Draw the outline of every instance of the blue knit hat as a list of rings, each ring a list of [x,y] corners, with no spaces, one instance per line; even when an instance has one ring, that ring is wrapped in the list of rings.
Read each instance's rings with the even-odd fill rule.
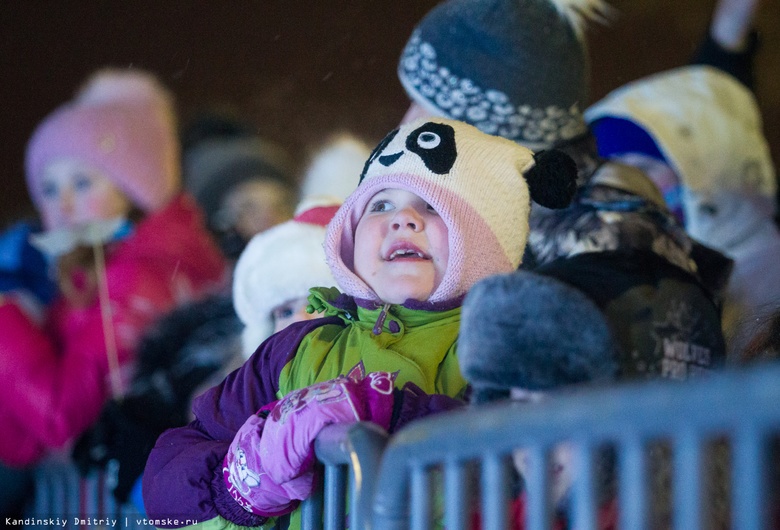
[[[601,16],[607,8],[601,0],[448,0],[431,10],[416,27],[402,54],[398,69],[399,78],[410,98],[432,114],[466,122],[489,134],[501,136],[520,143],[534,150],[543,149],[584,134],[587,129],[581,112],[587,103],[588,63],[581,28],[583,19]]]

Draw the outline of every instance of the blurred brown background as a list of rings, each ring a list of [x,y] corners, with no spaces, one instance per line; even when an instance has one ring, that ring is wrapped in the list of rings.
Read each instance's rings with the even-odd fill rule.
[[[397,59],[416,21],[435,5],[437,0],[259,0],[225,1],[12,0],[0,2],[0,37],[2,44],[0,92],[2,124],[0,128],[2,184],[0,188],[0,224],[31,212],[23,177],[24,146],[36,124],[54,108],[68,99],[87,75],[100,66],[139,66],[155,72],[176,94],[183,120],[206,105],[232,106],[257,126],[260,133],[285,145],[304,161],[308,147],[339,130],[352,130],[374,144],[399,121],[409,103],[395,75]],[[621,15],[610,27],[592,27],[589,33],[593,72],[592,101],[630,80],[685,63],[706,30],[715,0],[611,0]],[[758,97],[775,161],[780,160],[780,0],[765,0],[757,22],[763,42],[757,61]]]

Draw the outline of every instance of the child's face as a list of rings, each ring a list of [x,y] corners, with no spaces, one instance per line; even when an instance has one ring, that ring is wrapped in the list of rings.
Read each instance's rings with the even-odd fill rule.
[[[355,231],[354,260],[355,273],[386,303],[402,303],[409,299],[424,301],[435,291],[445,273],[449,258],[448,229],[441,217],[423,199],[411,192],[394,188],[380,191],[369,201]]]
[[[46,229],[65,228],[87,222],[110,219],[126,215],[133,209],[129,199],[98,169],[73,159],[58,159],[47,165],[44,170],[41,186],[42,192],[41,213]]]
[[[277,306],[272,311],[272,315],[274,326],[274,333],[278,332],[284,329],[288,326],[296,322],[319,318],[322,316],[316,312],[311,314],[305,311],[308,304],[308,297],[302,297],[287,301]]]
[[[221,207],[222,215],[225,215],[227,224],[234,227],[241,237],[248,240],[257,234],[288,219],[292,216],[292,209],[289,203],[288,193],[287,189],[277,182],[263,179],[253,179],[241,183],[228,193],[223,200]]]

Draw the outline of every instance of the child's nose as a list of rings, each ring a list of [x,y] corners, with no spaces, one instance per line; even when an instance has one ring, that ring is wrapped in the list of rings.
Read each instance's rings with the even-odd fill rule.
[[[413,208],[407,207],[399,210],[393,219],[392,225],[393,229],[398,230],[403,228],[407,228],[416,232],[422,230],[424,227],[424,222],[422,216]]]
[[[75,208],[75,200],[74,195],[72,191],[68,189],[65,189],[60,192],[58,203],[59,210],[63,216],[71,216]]]

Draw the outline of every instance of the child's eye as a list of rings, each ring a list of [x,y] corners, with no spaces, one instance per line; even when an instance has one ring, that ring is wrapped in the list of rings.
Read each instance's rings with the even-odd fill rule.
[[[709,216],[715,216],[718,212],[717,206],[708,203],[704,203],[699,206],[699,210],[701,214]]]
[[[285,306],[285,307],[278,308],[273,311],[273,316],[275,320],[285,319],[290,318],[293,314],[293,309],[289,307]]]
[[[91,179],[85,175],[80,174],[75,176],[74,182],[74,186],[76,190],[81,191],[87,190],[91,187],[92,183]]]
[[[432,205],[426,203],[426,207],[428,211],[437,215],[438,215],[438,213]]]
[[[44,197],[49,198],[53,198],[57,195],[58,191],[57,192],[57,187],[54,183],[48,182],[44,182],[42,185],[41,192]]]
[[[373,212],[384,212],[388,211],[392,209],[392,205],[389,201],[385,200],[379,200],[371,204],[370,211]]]

